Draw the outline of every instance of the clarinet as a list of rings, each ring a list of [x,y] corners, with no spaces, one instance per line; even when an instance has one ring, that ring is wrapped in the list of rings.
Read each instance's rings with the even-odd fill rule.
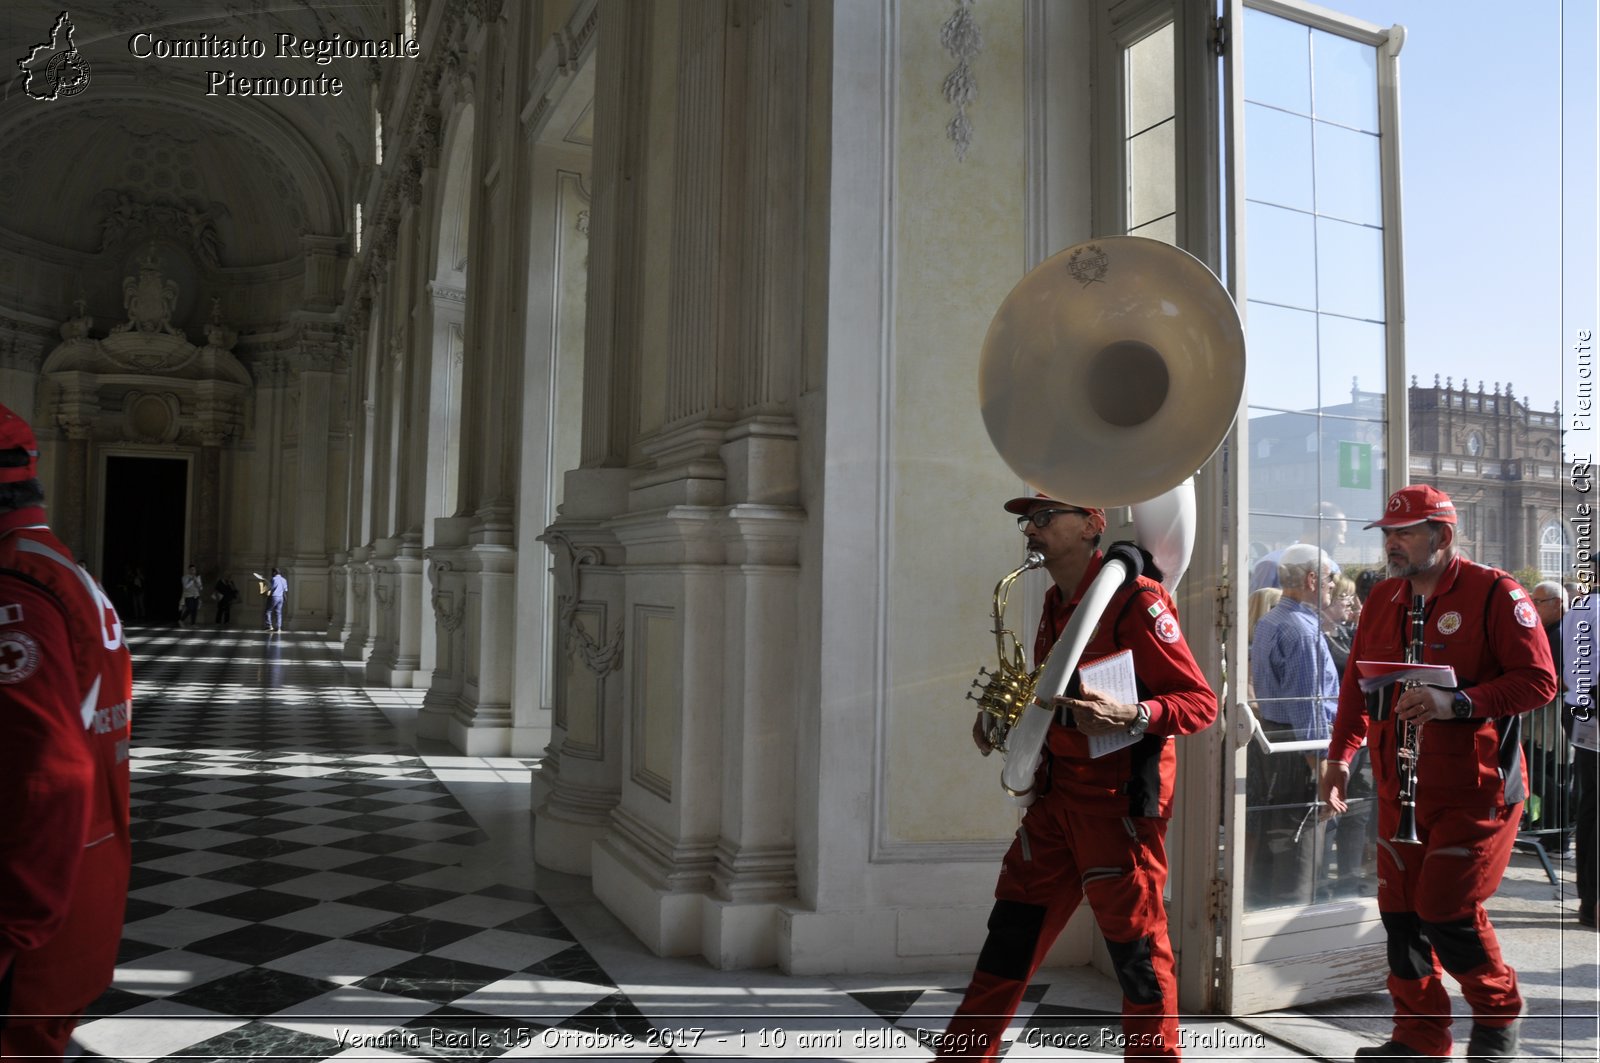
[[[1416,831],[1416,805],[1417,767],[1422,741],[1422,723],[1414,720],[1396,720],[1399,736],[1396,751],[1397,771],[1400,785],[1399,794],[1399,820],[1395,834],[1389,841],[1396,843],[1417,845],[1421,843]],[[1406,653],[1406,662],[1412,664],[1421,664],[1425,623],[1424,598],[1417,594],[1413,599],[1410,615],[1411,631]],[[1410,689],[1421,684],[1414,681],[1404,683],[1404,689]]]

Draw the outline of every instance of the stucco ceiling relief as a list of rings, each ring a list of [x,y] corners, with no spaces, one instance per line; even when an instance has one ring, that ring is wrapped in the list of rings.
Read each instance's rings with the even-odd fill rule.
[[[227,209],[222,203],[202,204],[198,202],[156,198],[147,200],[134,193],[109,190],[98,199],[105,213],[101,221],[101,251],[114,250],[128,243],[147,239],[154,234],[164,234],[187,242],[200,262],[212,269],[220,267],[222,239],[215,218],[226,217]]]

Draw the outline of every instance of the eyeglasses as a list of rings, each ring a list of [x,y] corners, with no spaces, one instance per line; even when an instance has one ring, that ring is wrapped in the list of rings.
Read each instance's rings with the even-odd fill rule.
[[[1534,604],[1545,604],[1551,602],[1560,601],[1560,599],[1555,597],[1546,597],[1544,598],[1533,598],[1532,600]]]
[[[1088,511],[1082,508],[1054,508],[1042,509],[1016,519],[1019,531],[1027,532],[1030,525],[1037,529],[1045,529],[1056,514],[1074,514],[1087,515]]]

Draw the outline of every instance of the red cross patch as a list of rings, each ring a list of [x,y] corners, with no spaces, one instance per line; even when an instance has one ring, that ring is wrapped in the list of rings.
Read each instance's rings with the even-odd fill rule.
[[[25,633],[16,630],[0,636],[0,683],[12,684],[24,681],[36,672],[40,659],[39,646],[35,640]]]
[[[1529,600],[1518,600],[1514,607],[1514,616],[1523,627],[1534,628],[1538,626],[1538,617],[1534,607]]]
[[[1175,643],[1180,639],[1181,635],[1178,623],[1172,613],[1164,611],[1161,616],[1156,619],[1155,626],[1155,632],[1158,638],[1167,643]]]

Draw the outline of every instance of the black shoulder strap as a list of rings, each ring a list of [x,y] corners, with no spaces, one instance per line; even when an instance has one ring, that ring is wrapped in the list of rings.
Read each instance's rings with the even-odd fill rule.
[[[31,586],[43,594],[61,614],[70,631],[70,615],[65,605],[50,586],[27,572],[0,565],[0,578],[14,578]]]

